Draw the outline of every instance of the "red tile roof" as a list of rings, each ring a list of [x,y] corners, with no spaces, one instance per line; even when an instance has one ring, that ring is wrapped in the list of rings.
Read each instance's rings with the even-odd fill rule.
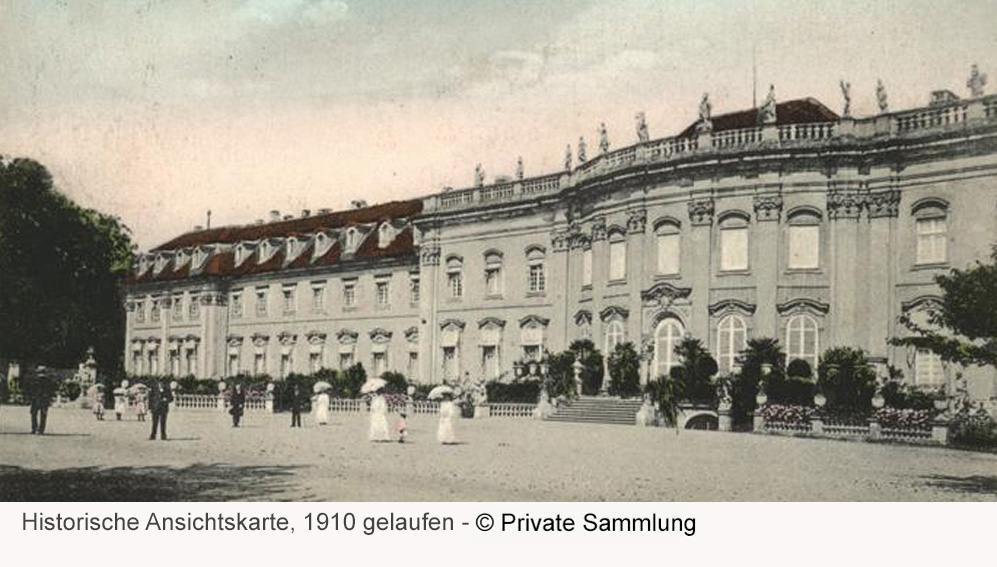
[[[839,120],[839,116],[817,100],[810,97],[776,104],[776,125],[830,122]],[[719,115],[712,116],[713,131],[720,131],[747,128],[758,126],[758,114],[761,109],[751,109]],[[693,123],[680,133],[678,137],[688,137],[696,134],[698,121]]]
[[[340,228],[355,224],[373,223],[389,220],[414,217],[422,211],[422,199],[390,202],[361,209],[341,211],[291,219],[258,225],[235,226],[221,227],[191,232],[181,235],[153,249],[152,252],[165,251],[215,243],[234,243],[242,241],[252,241],[272,237],[283,237],[308,234],[323,228]]]

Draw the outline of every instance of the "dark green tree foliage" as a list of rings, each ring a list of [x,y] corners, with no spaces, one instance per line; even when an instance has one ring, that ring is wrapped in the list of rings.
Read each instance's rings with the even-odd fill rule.
[[[863,412],[869,410],[876,386],[876,371],[871,367],[864,351],[847,347],[836,347],[823,352],[818,365],[818,386],[826,397],[828,409],[838,411],[854,411]]]
[[[571,397],[576,393],[573,364],[576,358],[576,353],[570,350],[550,355],[548,362],[548,395],[552,397],[564,396]]]
[[[711,401],[715,396],[715,389],[712,383],[712,377],[717,373],[718,369],[716,361],[698,338],[685,337],[674,347],[674,351],[681,363],[670,370],[670,377],[673,383],[673,393],[678,399],[690,401]]]
[[[133,247],[128,230],[117,218],[79,207],[55,189],[50,174],[41,164],[25,158],[7,161],[0,157],[0,319],[4,326],[0,339],[0,357],[29,364],[35,363],[72,368],[83,358],[88,346],[94,346],[100,372],[118,372],[122,366],[121,354],[124,341],[124,312],[119,290],[132,260]]]
[[[767,338],[754,338],[747,341],[747,345],[741,356],[741,374],[735,377],[731,385],[732,409],[732,418],[735,422],[743,424],[748,422],[755,409],[758,386],[763,376],[763,365],[768,364],[773,368],[766,379],[767,385],[784,380],[785,355],[777,339]]]
[[[339,391],[335,392],[341,397],[353,398],[359,395],[360,389],[367,379],[367,375],[362,363],[357,363],[347,368],[342,374],[338,384],[334,384]]]
[[[604,358],[602,354],[595,346],[593,342],[587,339],[573,340],[568,349],[575,353],[584,366],[581,374],[582,382],[582,393],[586,395],[593,395],[598,394],[601,388],[604,377]]]
[[[384,393],[389,394],[407,394],[408,382],[404,374],[399,372],[387,371],[380,377],[387,382],[384,388]]]
[[[609,394],[624,397],[633,397],[640,394],[640,370],[639,357],[632,342],[618,344],[610,356],[608,362],[611,382],[609,388]]]
[[[532,379],[525,380],[517,380],[510,383],[505,383],[493,381],[486,384],[486,391],[489,403],[535,403],[539,400],[542,384],[540,380]]]
[[[954,269],[948,274],[940,275],[934,279],[943,292],[939,306],[929,309],[927,326],[920,325],[907,314],[900,317],[900,321],[910,332],[912,336],[895,338],[890,341],[895,345],[929,349],[947,361],[965,365],[997,366],[997,288],[997,247],[993,248],[989,263],[978,262],[975,266],[964,270]]]

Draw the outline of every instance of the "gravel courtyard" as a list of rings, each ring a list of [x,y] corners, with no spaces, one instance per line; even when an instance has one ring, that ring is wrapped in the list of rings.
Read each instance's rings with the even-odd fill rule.
[[[28,410],[5,405],[0,411],[0,500],[215,500],[560,501],[686,501],[997,500],[997,455],[947,449],[740,434],[629,427],[539,422],[527,419],[496,418],[455,422],[459,446],[436,445],[434,416],[410,417],[408,444],[366,442],[366,415],[334,414],[331,424],[318,428],[306,414],[303,429],[290,429],[288,414],[248,413],[244,428],[232,429],[225,413],[209,411],[175,410],[169,418],[170,442],[148,441],[148,425],[130,416],[124,421],[96,421],[86,410],[52,409],[49,414],[48,436],[30,436]]]

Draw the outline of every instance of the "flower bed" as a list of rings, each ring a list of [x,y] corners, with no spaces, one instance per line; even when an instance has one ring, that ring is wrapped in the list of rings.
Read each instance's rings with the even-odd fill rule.
[[[773,423],[786,424],[800,427],[805,426],[809,429],[811,419],[816,413],[815,408],[797,405],[771,404],[767,404],[757,410],[759,416],[763,417],[767,423]]]
[[[931,410],[919,409],[898,409],[889,407],[885,407],[876,411],[873,416],[884,429],[899,430],[930,430],[932,420],[935,412]]]

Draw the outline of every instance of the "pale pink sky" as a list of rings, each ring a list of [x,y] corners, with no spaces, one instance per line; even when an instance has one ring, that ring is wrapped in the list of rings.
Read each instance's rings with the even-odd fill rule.
[[[614,148],[634,142],[634,113],[646,112],[652,138],[674,134],[694,119],[700,94],[709,90],[716,114],[751,106],[752,47],[757,56],[759,96],[774,82],[779,100],[813,95],[840,112],[839,78],[851,81],[854,113],[872,113],[876,78],[883,78],[893,110],[923,105],[932,89],[946,88],[963,95],[970,64],[977,63],[997,81],[997,3],[990,1],[843,1],[823,3],[788,1],[651,1],[596,2],[552,0],[530,2],[373,0],[273,0],[101,2],[40,2],[17,0],[0,2],[0,155],[33,157],[51,168],[59,187],[79,203],[121,216],[143,249],[204,222],[205,211],[213,210],[213,225],[248,223],[274,209],[297,214],[302,208],[343,208],[359,197],[371,203],[425,195],[446,186],[470,185],[475,164],[481,162],[489,176],[512,173],[517,155],[523,156],[527,176],[561,168],[565,146],[583,134],[594,148],[598,123],[606,122]]]

